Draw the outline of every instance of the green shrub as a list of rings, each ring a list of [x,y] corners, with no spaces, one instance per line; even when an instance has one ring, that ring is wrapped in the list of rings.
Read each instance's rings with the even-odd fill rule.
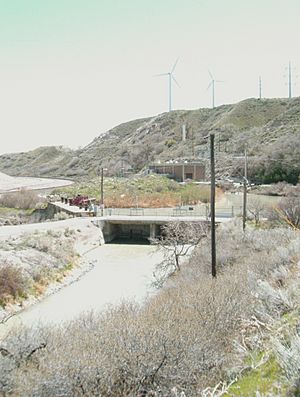
[[[169,139],[165,141],[165,145],[169,147],[170,147],[176,144],[176,141],[173,139]]]
[[[297,184],[300,174],[299,168],[296,167],[294,163],[289,164],[288,162],[283,163],[279,161],[271,161],[260,164],[253,168],[250,172],[250,178],[258,182],[266,184],[277,183],[283,181],[293,184]]]

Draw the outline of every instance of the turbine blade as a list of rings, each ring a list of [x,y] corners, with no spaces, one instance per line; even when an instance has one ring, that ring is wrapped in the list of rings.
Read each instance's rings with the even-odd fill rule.
[[[215,82],[222,83],[226,81],[220,80],[215,80]]]
[[[206,91],[211,87],[212,83],[212,81],[211,81],[206,90]]]
[[[157,74],[153,75],[153,77],[164,76],[171,74],[169,73],[160,73],[162,74]]]
[[[211,72],[210,71],[209,69],[208,72],[212,80],[214,80],[214,78]]]
[[[172,74],[174,71],[178,62],[179,58],[180,57],[178,57],[174,64],[172,69],[170,73]]]
[[[173,75],[172,73],[171,76],[173,80],[177,85],[179,88],[180,86],[179,84]]]

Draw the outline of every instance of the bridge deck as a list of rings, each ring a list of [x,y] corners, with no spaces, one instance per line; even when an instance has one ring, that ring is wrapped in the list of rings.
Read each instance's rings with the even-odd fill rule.
[[[147,216],[141,215],[137,216],[131,215],[132,216],[120,215],[110,215],[112,216],[94,217],[94,221],[103,221],[115,224],[164,224],[171,222],[177,221],[182,222],[206,222],[210,220],[210,219],[203,216],[162,216],[164,215],[158,216]],[[220,223],[227,222],[231,220],[231,218],[219,218],[217,217],[215,222]]]
[[[138,221],[139,219],[143,221],[168,222],[172,220],[179,219],[189,221],[202,221],[207,220],[208,208],[205,204],[194,206],[185,206],[169,208],[106,208],[104,211],[104,218],[111,221],[115,220],[120,221],[121,219],[128,220],[133,219]],[[71,215],[79,217],[94,216],[94,211],[85,210],[76,206],[71,206],[67,204],[59,202],[49,203],[54,206],[59,211],[64,211]],[[234,218],[234,212],[232,208],[216,208],[216,217],[221,223],[223,218]],[[101,215],[98,207],[97,216]]]

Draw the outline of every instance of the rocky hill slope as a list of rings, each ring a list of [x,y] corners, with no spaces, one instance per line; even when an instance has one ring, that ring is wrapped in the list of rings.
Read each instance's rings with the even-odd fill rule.
[[[240,175],[242,168],[244,148],[247,148],[249,159],[249,176],[264,182],[287,180],[295,183],[299,177],[300,169],[300,98],[289,99],[248,99],[233,105],[224,105],[214,109],[182,110],[174,111],[149,118],[131,121],[120,125],[95,138],[92,142],[82,149],[75,151],[61,147],[44,147],[25,153],[7,154],[0,156],[0,170],[10,175],[81,178],[85,176],[98,174],[101,166],[107,168],[110,175],[129,169],[140,170],[150,162],[159,160],[180,159],[208,159],[207,134],[214,131],[216,139],[217,168],[219,175]],[[186,141],[182,136],[182,125],[186,125]]]

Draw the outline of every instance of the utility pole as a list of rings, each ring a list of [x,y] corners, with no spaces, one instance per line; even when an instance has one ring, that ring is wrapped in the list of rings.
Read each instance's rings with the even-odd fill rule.
[[[101,216],[105,215],[104,214],[104,197],[103,180],[103,174],[104,170],[102,166],[101,168],[101,195],[100,202],[101,212]]]
[[[288,91],[289,99],[293,98],[292,97],[292,74],[291,67],[291,63],[289,60],[288,73]]]
[[[214,134],[210,134],[210,151],[211,173],[211,201],[210,205],[211,209],[211,262],[212,277],[216,278],[216,244],[215,217],[215,168],[214,145]]]
[[[261,76],[259,76],[259,97],[260,101],[262,97],[262,83]]]
[[[245,148],[244,172],[243,185],[243,230],[244,232],[246,227],[247,213],[247,182],[248,184],[247,175],[247,151]]]

